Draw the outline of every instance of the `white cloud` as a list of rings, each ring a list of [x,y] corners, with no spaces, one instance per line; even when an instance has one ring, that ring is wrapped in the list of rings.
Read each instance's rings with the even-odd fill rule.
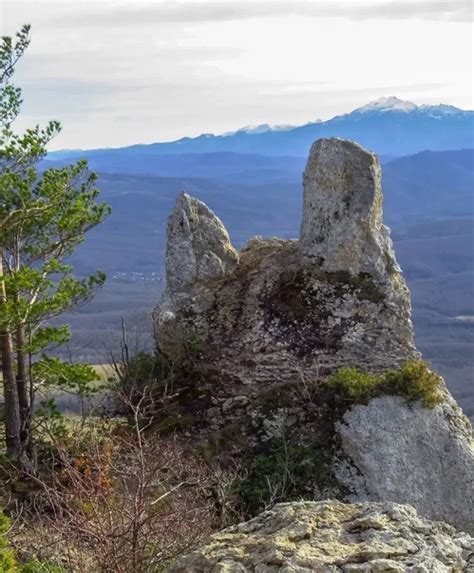
[[[89,27],[144,25],[217,22],[243,20],[255,18],[280,17],[295,15],[310,18],[339,18],[361,20],[371,19],[388,20],[423,19],[470,21],[473,16],[472,2],[468,0],[381,0],[243,0],[120,0],[100,2],[87,1],[80,3],[57,0],[46,0],[42,3],[52,6],[66,3],[71,13],[76,14],[73,20],[65,14],[60,14],[52,19],[53,23],[74,27],[85,24]]]
[[[471,1],[346,1],[318,2],[256,1],[182,2],[139,0],[130,1],[4,0],[1,13],[2,33],[12,34],[26,20],[33,24],[31,47],[18,69],[17,81],[24,87],[24,126],[55,116],[65,125],[55,147],[92,147],[164,140],[206,132],[223,132],[254,123],[299,123],[348,111],[378,96],[395,95],[422,103],[446,102],[463,107],[472,107],[472,26],[468,21],[472,14]]]

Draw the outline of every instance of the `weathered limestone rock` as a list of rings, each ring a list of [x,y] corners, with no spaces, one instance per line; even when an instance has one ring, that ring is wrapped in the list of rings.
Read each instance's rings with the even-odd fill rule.
[[[413,342],[409,293],[394,257],[387,229],[382,224],[380,169],[376,157],[354,143],[337,139],[318,141],[313,147],[305,172],[305,200],[301,240],[253,239],[241,251],[239,264],[221,222],[200,202],[187,196],[181,196],[171,217],[168,230],[167,290],[157,310],[158,344],[164,349],[170,349],[171,338],[191,336],[201,338],[206,349],[202,362],[208,376],[230,380],[230,392],[242,383],[250,394],[261,392],[261,386],[305,376],[318,376],[343,366],[356,366],[375,371],[392,368],[418,355]],[[323,223],[318,222],[317,213],[323,213]]]
[[[189,303],[189,289],[197,282],[222,277],[225,273],[233,270],[238,263],[239,255],[232,245],[227,231],[218,217],[201,201],[182,192],[177,199],[175,207],[168,220],[166,262],[166,288],[155,314],[155,319],[160,331],[160,344],[163,350],[181,356],[183,347],[188,339],[187,328],[177,319],[178,309]]]
[[[254,238],[237,254],[230,244],[227,232],[214,214],[203,203],[184,195],[179,198],[168,227],[167,288],[155,313],[159,347],[178,364],[196,342],[200,351],[193,356],[196,387],[189,408],[177,412],[194,419],[194,438],[206,441],[212,432],[233,456],[250,456],[265,444],[290,439],[295,450],[309,452],[309,463],[316,465],[330,453],[337,484],[319,483],[317,475],[297,493],[317,500],[328,496],[349,499],[387,500],[413,504],[420,512],[474,532],[474,514],[468,500],[473,500],[474,460],[472,431],[446,390],[444,404],[430,410],[393,398],[380,398],[348,411],[338,425],[322,400],[321,388],[327,375],[340,367],[355,367],[376,373],[396,368],[419,355],[413,341],[409,292],[394,256],[387,228],[382,223],[380,168],[376,157],[353,142],[330,138],[314,143],[304,175],[304,209],[300,240]],[[328,445],[323,453],[321,443]]]
[[[312,146],[304,174],[304,205],[299,247],[304,257],[315,262],[322,268],[328,271],[347,271],[352,274],[367,273],[384,281],[400,270],[396,262],[388,229],[382,223],[382,208],[381,168],[377,157],[353,142],[335,138],[318,140]]]
[[[167,287],[169,291],[182,290],[189,284],[197,280],[222,276],[225,272],[234,268],[238,261],[238,254],[232,246],[227,231],[218,217],[202,202],[183,192],[177,199],[175,208],[168,221],[167,237],[166,270]]]
[[[418,404],[408,407],[400,397],[386,396],[371,401],[367,406],[357,405],[346,413],[337,428],[345,457],[344,462],[335,470],[339,481],[349,488],[349,500],[400,501],[413,505],[425,516],[454,523],[458,527],[474,534],[474,444],[470,425],[453,400],[449,399],[433,409],[427,409]]]
[[[249,521],[227,529],[211,538],[208,544],[180,560],[169,569],[170,573],[278,573],[342,572],[346,573],[431,572],[453,572],[472,571],[474,567],[474,539],[466,533],[456,533],[453,528],[441,522],[430,522],[420,517],[411,506],[388,503],[344,504],[334,501],[320,502],[300,502],[280,504]]]

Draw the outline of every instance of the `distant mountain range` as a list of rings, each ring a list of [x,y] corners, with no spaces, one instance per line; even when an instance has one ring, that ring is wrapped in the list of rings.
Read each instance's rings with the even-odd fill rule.
[[[152,160],[158,156],[219,153],[226,152],[251,155],[306,157],[311,144],[320,137],[337,136],[354,140],[381,155],[398,156],[412,154],[425,150],[444,150],[466,148],[474,148],[474,111],[465,111],[449,105],[419,105],[392,97],[377,100],[346,114],[335,117],[327,121],[319,121],[296,127],[286,126],[273,127],[266,125],[244,128],[233,133],[221,135],[203,134],[194,138],[185,137],[176,141],[111,149],[79,150],[52,152],[48,159],[61,161],[87,157],[93,168],[110,172],[138,170],[143,173],[158,174]],[[161,168],[166,168],[166,163],[173,161],[169,158],[161,161]]]
[[[206,202],[223,220],[235,243],[240,246],[255,234],[288,238],[298,236],[301,221],[302,197],[301,174],[304,162],[299,167],[291,161],[278,160],[278,171],[262,168],[260,175],[251,177],[245,172],[238,172],[235,162],[239,156],[232,154],[230,163],[235,171],[231,178],[217,169],[214,178],[185,175],[178,177],[149,176],[138,173],[102,173],[99,183],[102,198],[112,205],[112,214],[104,224],[90,233],[90,238],[80,250],[77,259],[82,269],[88,272],[99,266],[110,273],[138,271],[148,272],[159,271],[162,267],[164,259],[166,219],[173,207],[177,194],[184,190]],[[394,228],[415,224],[435,223],[443,219],[474,218],[474,149],[437,152],[427,151],[386,162],[383,167],[384,207],[384,220]],[[209,156],[202,155],[204,165]],[[257,160],[254,171],[259,169]]]
[[[389,225],[398,225],[410,222],[420,222],[430,220],[474,215],[474,148],[446,151],[426,151],[396,159],[383,164],[384,207]]]

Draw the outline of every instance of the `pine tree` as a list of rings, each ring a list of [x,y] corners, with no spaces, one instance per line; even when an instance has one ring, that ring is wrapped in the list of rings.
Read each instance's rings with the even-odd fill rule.
[[[90,299],[105,280],[105,275],[100,272],[86,278],[76,278],[66,260],[83,240],[86,232],[103,221],[110,211],[109,205],[97,202],[99,192],[95,185],[97,177],[88,171],[86,161],[81,161],[71,166],[39,170],[38,164],[46,155],[46,145],[61,131],[60,123],[52,120],[44,129],[37,126],[20,135],[14,133],[13,124],[20,111],[22,91],[11,82],[15,67],[30,43],[30,26],[24,26],[14,38],[2,37],[0,48],[0,350],[3,378],[7,453],[21,465],[30,457],[32,446],[32,423],[36,391],[47,384],[82,390],[96,377],[93,370],[87,366],[66,363],[48,355],[48,349],[66,342],[69,338],[68,326],[51,326],[50,320]]]

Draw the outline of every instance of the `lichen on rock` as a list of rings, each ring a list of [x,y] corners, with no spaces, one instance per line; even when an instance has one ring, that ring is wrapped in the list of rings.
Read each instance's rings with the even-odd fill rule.
[[[235,267],[238,261],[238,254],[231,244],[227,231],[222,223],[210,209],[202,202],[182,192],[178,197],[175,208],[168,221],[167,238],[166,269],[166,283],[169,291],[181,290],[191,283],[200,280],[222,276],[227,271]]]
[[[342,572],[346,573],[379,572],[456,572],[469,571],[474,565],[474,539],[467,534],[457,532],[446,524],[424,520],[411,506],[386,503],[345,504],[335,501],[319,502],[300,502],[280,504],[249,521],[227,529],[213,536],[205,546],[180,559],[169,569],[169,573],[278,573]]]
[[[450,397],[433,409],[424,408],[420,403],[408,408],[401,397],[385,396],[372,400],[366,405],[358,405],[351,408],[337,425],[336,429],[341,439],[342,450],[345,454],[344,461],[336,467],[336,476],[341,483],[347,486],[350,492],[346,498],[353,501],[362,499],[400,501],[414,505],[424,516],[453,523],[460,528],[474,533],[474,472],[473,468],[474,448],[471,429],[467,419],[462,417],[455,402]],[[451,425],[458,422],[457,428]]]

